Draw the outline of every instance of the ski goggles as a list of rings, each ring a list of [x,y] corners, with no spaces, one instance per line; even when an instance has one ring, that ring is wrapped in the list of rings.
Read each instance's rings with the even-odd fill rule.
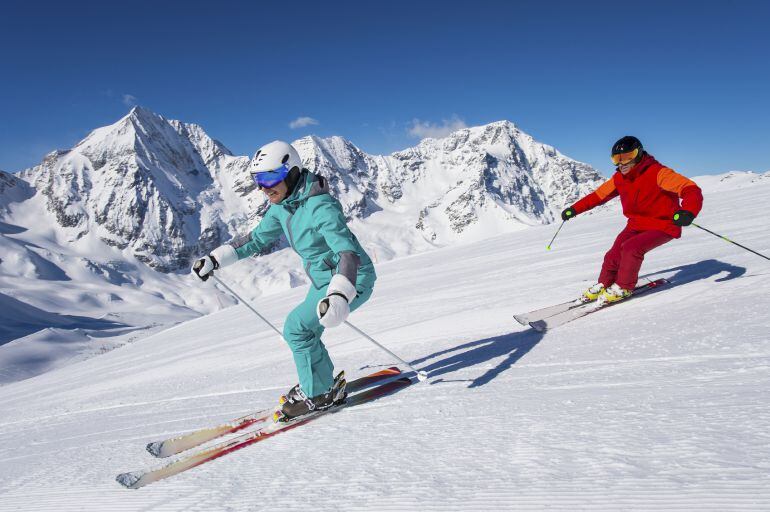
[[[615,166],[624,165],[630,163],[636,159],[639,153],[639,149],[637,148],[632,151],[623,153],[615,154],[611,155],[611,159]]]
[[[283,165],[276,169],[268,171],[262,171],[251,174],[253,180],[259,188],[272,188],[285,180],[289,173],[289,168],[285,165]]]

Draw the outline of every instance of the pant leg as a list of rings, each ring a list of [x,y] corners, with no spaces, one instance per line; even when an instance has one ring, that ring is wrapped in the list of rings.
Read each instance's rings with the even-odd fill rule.
[[[622,244],[620,249],[621,255],[619,267],[617,273],[616,283],[622,288],[631,290],[636,286],[638,279],[638,275],[646,253],[653,249],[662,245],[672,240],[672,236],[661,231],[653,230],[643,231],[627,240]]]
[[[597,281],[607,287],[615,283],[621,260],[621,248],[624,242],[640,232],[633,230],[626,227],[618,234],[612,246],[605,255],[602,267]]]
[[[304,301],[291,311],[286,320],[283,330],[283,336],[292,351],[299,378],[300,387],[307,396],[314,397],[326,392],[332,387],[334,366],[326,348],[321,340],[324,329],[317,318],[316,309],[317,304],[326,294],[326,288],[317,289],[312,285]],[[350,305],[351,311],[355,310],[368,300],[372,293],[372,287],[357,286],[358,295]]]
[[[333,364],[326,349],[321,340],[321,336],[324,330],[318,321],[315,310],[317,302],[325,296],[325,290],[320,290],[311,286],[304,301],[292,310],[286,319],[283,329],[283,335],[293,354],[301,389],[310,397],[316,396],[329,390],[333,382]]]

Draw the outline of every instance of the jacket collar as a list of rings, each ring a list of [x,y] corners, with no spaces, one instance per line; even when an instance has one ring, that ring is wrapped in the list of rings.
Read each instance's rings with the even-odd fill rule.
[[[618,170],[616,171],[624,180],[633,181],[647,170],[651,166],[658,163],[656,159],[646,151],[640,162],[635,165],[625,176]]]
[[[310,197],[329,193],[328,181],[323,177],[313,173],[306,169],[302,169],[298,182],[289,196],[282,200],[279,204],[284,207],[291,210],[295,210],[299,205]]]

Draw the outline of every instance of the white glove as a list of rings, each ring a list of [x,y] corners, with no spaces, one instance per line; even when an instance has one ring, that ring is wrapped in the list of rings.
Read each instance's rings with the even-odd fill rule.
[[[338,326],[346,320],[350,312],[349,305],[355,298],[357,294],[355,287],[343,274],[336,274],[332,278],[327,288],[327,293],[326,297],[320,300],[317,305],[317,315],[322,326],[329,328]]]
[[[220,268],[231,264],[239,260],[236,251],[232,246],[225,244],[215,249],[208,255],[201,258],[196,261],[192,268],[192,272],[198,276],[202,281],[206,281],[213,273],[213,271]]]

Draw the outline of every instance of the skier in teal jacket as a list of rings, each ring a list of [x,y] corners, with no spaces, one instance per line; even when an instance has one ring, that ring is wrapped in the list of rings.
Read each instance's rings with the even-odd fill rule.
[[[290,313],[284,325],[283,336],[292,350],[300,382],[281,398],[281,408],[275,419],[285,420],[316,410],[328,408],[345,398],[345,379],[333,377],[333,364],[321,338],[324,328],[341,325],[350,313],[367,301],[371,295],[376,278],[373,263],[347,225],[339,202],[330,195],[326,179],[303,168],[297,151],[288,143],[275,141],[259,149],[250,163],[250,172],[259,189],[266,194],[271,204],[261,221],[248,235],[219,247],[195,262],[193,272],[204,281],[216,270],[266,249],[283,233],[291,246],[300,256],[311,285],[305,300]]]

